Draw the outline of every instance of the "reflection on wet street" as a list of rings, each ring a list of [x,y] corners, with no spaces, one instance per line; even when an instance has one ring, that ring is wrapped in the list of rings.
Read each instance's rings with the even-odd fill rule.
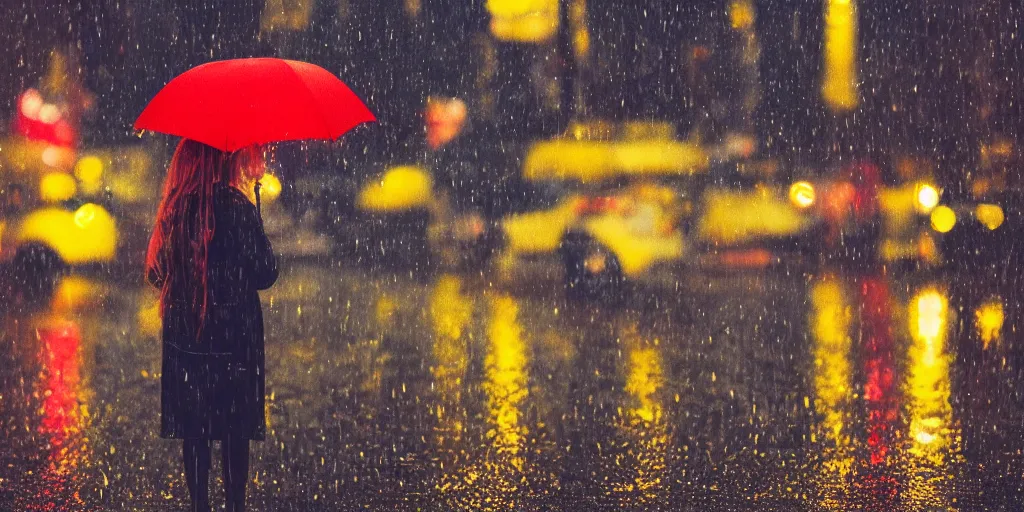
[[[638,292],[626,307],[566,303],[559,292],[516,292],[493,286],[479,276],[444,274],[420,278],[311,264],[288,266],[277,286],[262,295],[267,313],[268,437],[253,447],[250,499],[255,510],[962,510],[1013,510],[1024,479],[1017,323],[1021,317],[1019,297],[1005,285],[918,274],[859,273],[689,275],[672,294]],[[159,440],[159,321],[154,290],[73,275],[62,280],[49,303],[34,307],[6,304],[0,336],[0,510],[180,510],[187,501],[177,442]]]

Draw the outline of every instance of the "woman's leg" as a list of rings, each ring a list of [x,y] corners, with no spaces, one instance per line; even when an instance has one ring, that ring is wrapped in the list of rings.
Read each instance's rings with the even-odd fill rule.
[[[200,439],[184,439],[183,444],[184,465],[187,485],[191,499],[191,511],[196,512],[210,512],[208,480],[211,461],[211,445],[208,440]]]
[[[249,440],[228,437],[222,444],[221,450],[222,452],[227,510],[231,512],[241,512],[245,510],[246,489],[248,480],[249,458]]]

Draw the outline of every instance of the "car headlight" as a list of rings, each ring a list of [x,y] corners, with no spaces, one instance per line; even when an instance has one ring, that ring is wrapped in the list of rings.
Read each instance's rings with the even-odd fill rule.
[[[1000,206],[993,204],[978,204],[975,210],[975,216],[979,222],[980,222],[990,230],[994,230],[998,228],[1003,224],[1005,217],[1003,210]]]
[[[957,220],[955,212],[947,206],[938,206],[931,212],[930,219],[932,228],[939,233],[948,233],[955,225]]]
[[[75,225],[76,225],[80,228],[86,228],[95,220],[97,213],[97,205],[90,203],[86,203],[77,209],[73,217]]]
[[[934,186],[927,184],[921,184],[917,186],[916,193],[916,206],[919,212],[926,214],[930,212],[938,205],[939,199],[939,192]]]
[[[798,208],[804,209],[808,208],[814,204],[816,200],[816,195],[815,190],[812,184],[806,181],[800,181],[792,184],[789,191],[789,197],[792,204]]]

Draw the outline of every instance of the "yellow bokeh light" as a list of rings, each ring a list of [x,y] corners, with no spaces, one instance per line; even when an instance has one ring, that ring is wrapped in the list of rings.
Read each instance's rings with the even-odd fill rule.
[[[74,175],[81,182],[84,193],[93,194],[99,191],[104,173],[104,163],[99,157],[92,155],[81,157],[76,164],[74,170]]]
[[[103,285],[95,281],[79,275],[69,275],[61,278],[51,300],[51,308],[56,311],[71,311],[89,305],[95,305],[99,303],[104,293]]]
[[[853,0],[828,0],[826,4],[825,21],[825,31],[824,74],[821,86],[822,97],[832,111],[843,112],[856,108],[858,104],[857,77],[857,8]]]
[[[789,198],[792,203],[799,208],[807,208],[813,205],[816,200],[816,193],[813,185],[805,181],[800,181],[792,184],[789,191]]]
[[[487,9],[491,15],[491,31],[499,40],[533,43],[546,41],[556,34],[559,22],[559,0],[488,0],[486,4]]]
[[[269,203],[275,201],[280,195],[282,188],[280,180],[272,174],[267,173],[260,179],[261,189],[261,199]]]
[[[930,218],[932,228],[936,231],[942,233],[947,233],[952,230],[955,225],[957,220],[955,212],[950,208],[946,206],[939,206],[932,211]]]
[[[72,198],[77,191],[76,183],[73,177],[63,172],[50,172],[43,176],[40,182],[40,197],[44,202],[54,203],[68,200]]]
[[[739,30],[747,29],[753,26],[755,19],[755,10],[751,0],[733,0],[729,5],[728,11],[731,28]]]
[[[34,120],[38,119],[40,110],[45,102],[38,90],[30,88],[22,95],[20,104],[21,112],[27,117]]]
[[[95,220],[97,213],[97,205],[88,202],[87,204],[83,205],[75,212],[74,219],[74,223],[81,228],[85,228]]]
[[[59,120],[61,115],[59,108],[55,104],[44,103],[39,111],[39,120],[47,124],[52,124]]]
[[[424,206],[432,199],[432,181],[430,175],[423,168],[412,166],[399,166],[387,170],[379,181],[367,184],[360,192],[358,199],[358,206],[365,210],[385,212],[399,211]]]
[[[975,210],[975,215],[978,221],[980,222],[990,230],[994,230],[1000,227],[1003,223],[1005,219],[1004,211],[1000,206],[992,204],[979,204]]]
[[[117,244],[117,230],[116,223],[112,217],[103,207],[89,203],[72,212],[61,208],[45,208],[34,211],[23,220],[16,238],[21,243],[32,241],[40,242],[54,249],[65,262],[72,264],[101,261],[111,261],[115,255]]]
[[[40,158],[45,165],[51,167],[58,167],[60,163],[63,152],[56,146],[50,145],[43,150]]]
[[[922,184],[917,187],[916,200],[917,198],[916,204],[918,211],[922,213],[929,213],[938,205],[939,199],[939,193],[936,188],[928,184]]]
[[[993,342],[998,342],[1001,337],[1001,333],[1005,318],[1003,304],[1001,300],[997,299],[992,299],[980,305],[975,312],[975,327],[985,349],[989,348]]]

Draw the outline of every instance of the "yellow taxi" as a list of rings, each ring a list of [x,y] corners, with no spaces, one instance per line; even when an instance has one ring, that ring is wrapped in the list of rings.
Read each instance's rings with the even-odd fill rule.
[[[522,275],[551,267],[551,255],[561,260],[558,266],[570,295],[582,298],[615,298],[625,283],[651,275],[655,268],[681,264],[691,248],[685,232],[699,199],[699,181],[709,164],[709,155],[699,144],[674,139],[672,126],[659,123],[628,123],[620,126],[590,124],[573,126],[565,137],[534,143],[527,153],[522,170],[524,179],[561,197],[551,207],[512,214],[501,220],[504,244],[495,262],[498,279],[507,282],[532,282],[533,278]]]
[[[115,262],[121,242],[119,221],[133,210],[127,207],[132,203],[149,204],[157,191],[149,179],[150,161],[148,153],[143,148],[116,148],[77,152],[62,165],[51,165],[42,162],[42,152],[34,150],[32,141],[13,139],[0,140],[0,208],[0,259],[8,268],[17,285],[34,289],[51,285],[59,272],[68,268],[101,267]]]

